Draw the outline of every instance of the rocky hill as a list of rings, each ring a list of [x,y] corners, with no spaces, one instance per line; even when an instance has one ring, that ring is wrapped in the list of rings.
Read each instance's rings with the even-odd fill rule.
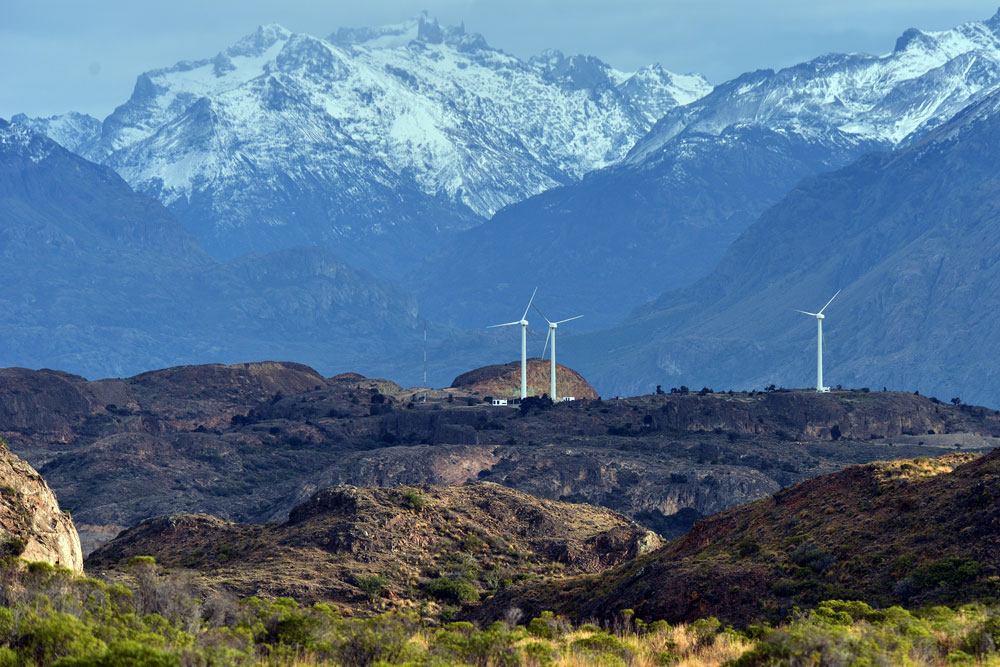
[[[136,555],[152,555],[162,566],[200,571],[205,583],[241,595],[290,596],[301,602],[326,601],[371,609],[417,605],[421,598],[453,603],[467,601],[522,579],[543,576],[557,581],[569,575],[602,571],[662,546],[661,538],[622,516],[602,508],[541,500],[496,484],[480,483],[454,487],[427,486],[390,489],[339,487],[323,490],[292,510],[286,522],[266,525],[234,524],[203,514],[156,517],[129,529],[88,557],[87,566],[91,571],[122,569]]]
[[[781,620],[795,606],[805,608],[825,599],[863,600],[881,608],[899,604],[908,607],[994,601],[1000,593],[1000,513],[995,499],[1000,495],[1000,449],[987,455],[953,454],[940,457],[872,463],[806,481],[761,500],[699,521],[688,534],[651,554],[607,574],[558,591],[557,587],[529,592],[522,600],[539,605],[564,609],[584,619],[622,608],[634,608],[639,617],[691,620],[712,615],[736,624]],[[496,600],[498,609],[512,601]]]
[[[520,396],[521,362],[517,361],[506,364],[489,366],[464,373],[455,378],[451,386],[471,393],[498,398],[512,398]],[[597,399],[598,395],[582,376],[572,369],[557,363],[556,370],[557,393],[561,396],[568,396],[581,399]],[[541,396],[550,394],[551,362],[541,358],[529,358],[527,362],[527,387],[529,396]]]
[[[452,485],[474,480],[492,481],[544,499],[591,503],[623,513],[666,537],[682,534],[698,518],[763,497],[798,481],[868,461],[992,447],[1000,443],[997,411],[947,404],[921,396],[892,392],[837,391],[822,395],[807,391],[737,393],[681,392],[613,400],[582,400],[522,411],[485,404],[483,395],[456,389],[423,392],[349,373],[326,378],[296,363],[191,366],[157,371],[127,379],[92,382],[60,372],[8,369],[0,373],[0,432],[10,440],[12,449],[37,467],[75,517],[87,552],[125,527],[157,515],[202,512],[239,522],[285,521],[290,510],[324,488],[345,484],[359,486]]]
[[[61,566],[81,575],[83,568],[83,557],[79,538],[69,514],[60,510],[55,495],[42,478],[31,466],[8,450],[4,441],[0,437],[0,558],[12,556],[31,561],[41,561]]]

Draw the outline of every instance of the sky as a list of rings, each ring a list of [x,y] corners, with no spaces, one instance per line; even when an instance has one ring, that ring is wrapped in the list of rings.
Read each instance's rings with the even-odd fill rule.
[[[968,21],[986,20],[996,13],[1000,0],[812,0],[493,0],[369,0],[365,3],[343,0],[174,0],[167,2],[44,0],[4,0],[0,25],[0,118],[22,112],[39,117],[77,110],[103,118],[129,97],[137,75],[144,71],[214,55],[262,24],[279,23],[291,30],[323,37],[340,27],[374,26],[402,22],[424,10],[444,24],[456,25],[463,21],[468,31],[481,33],[492,46],[525,58],[549,48],[595,56],[626,72],[656,61],[672,72],[699,72],[716,84],[750,70],[787,66],[830,52],[887,53],[904,29],[943,30]]]

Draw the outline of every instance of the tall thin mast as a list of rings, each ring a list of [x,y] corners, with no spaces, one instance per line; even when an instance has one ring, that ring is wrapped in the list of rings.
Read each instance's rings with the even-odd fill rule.
[[[823,377],[823,348],[822,325],[822,317],[817,317],[818,332],[817,355],[817,392],[824,392]]]
[[[556,335],[555,337],[557,325],[553,324],[550,327],[552,336],[551,345],[551,357],[550,380],[550,397],[552,401],[557,401],[556,390]]]

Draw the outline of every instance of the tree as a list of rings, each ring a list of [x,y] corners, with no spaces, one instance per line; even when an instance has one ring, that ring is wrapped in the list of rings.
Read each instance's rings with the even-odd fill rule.
[[[529,396],[521,400],[520,407],[520,411],[523,416],[530,414],[534,410],[546,410],[553,407],[553,402],[546,394],[540,397]]]
[[[956,406],[960,406],[962,403],[962,399],[958,397],[954,397],[951,399],[951,403]]]

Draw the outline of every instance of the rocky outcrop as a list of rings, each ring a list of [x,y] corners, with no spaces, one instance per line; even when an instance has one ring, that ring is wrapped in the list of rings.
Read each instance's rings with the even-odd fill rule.
[[[515,578],[543,574],[557,578],[574,574],[600,572],[658,548],[664,542],[659,536],[621,515],[603,508],[544,500],[496,484],[480,483],[460,486],[425,486],[389,489],[346,486],[324,489],[291,511],[287,522],[264,525],[232,524],[204,514],[156,517],[129,529],[88,557],[88,566],[97,569],[121,568],[135,555],[153,555],[162,566],[191,568],[204,574],[209,583],[241,594],[288,595],[300,600],[328,600],[351,606],[408,605],[419,589],[432,590],[434,581],[460,581],[482,592],[492,592]],[[383,594],[364,590],[365,576],[383,576]]]
[[[487,366],[464,373],[455,378],[451,386],[473,393],[498,398],[512,398],[520,395],[521,369],[520,360],[506,364]],[[598,399],[597,393],[583,377],[573,369],[557,364],[556,368],[557,390],[559,396],[573,397],[579,399]],[[550,391],[551,361],[539,358],[530,358],[527,363],[527,390],[529,396],[537,396],[548,395]]]
[[[42,478],[29,464],[15,456],[0,442],[0,556],[18,556],[29,561],[42,561],[68,568],[80,575],[83,571],[83,559],[79,537],[70,516],[60,510],[55,495]]]

